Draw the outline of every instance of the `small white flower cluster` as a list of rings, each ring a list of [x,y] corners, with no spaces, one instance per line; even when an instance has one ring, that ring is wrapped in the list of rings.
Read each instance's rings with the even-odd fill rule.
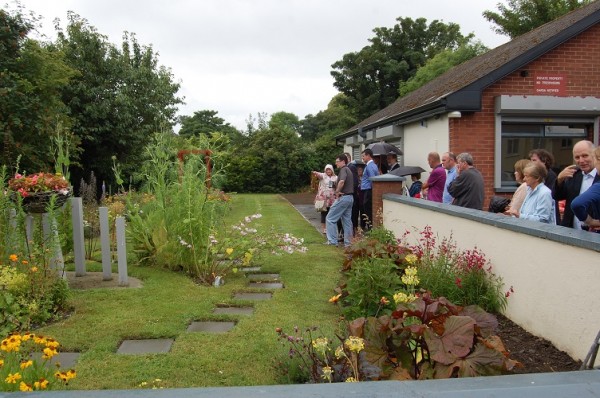
[[[307,247],[303,246],[304,240],[303,238],[298,238],[288,233],[283,234],[285,235],[278,236],[282,243],[279,247],[281,251],[291,254],[295,252],[305,253],[308,250]]]
[[[178,235],[179,243],[183,246],[191,249],[193,246],[185,241],[184,239],[179,236]]]
[[[257,229],[247,227],[246,224],[252,222],[253,220],[261,218],[263,216],[260,214],[256,214],[248,216],[244,217],[244,222],[241,222],[237,225],[233,225],[232,229],[239,231],[240,235],[245,236],[249,234],[255,234],[258,232]]]
[[[215,245],[219,242],[218,241],[215,237],[214,235],[209,235],[209,239],[211,244]]]

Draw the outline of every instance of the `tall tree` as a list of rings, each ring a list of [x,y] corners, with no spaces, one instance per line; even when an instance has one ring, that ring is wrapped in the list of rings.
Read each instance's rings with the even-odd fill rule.
[[[23,16],[21,10],[10,12],[0,8],[0,146],[3,164],[12,165],[17,156],[21,155],[20,168],[30,172],[50,169],[52,161],[51,138],[55,132],[57,124],[69,124],[66,115],[67,110],[60,98],[60,91],[76,72],[63,62],[63,54],[50,45],[40,43],[27,37],[36,21]]]
[[[478,42],[461,45],[457,50],[446,50],[441,52],[432,58],[422,67],[418,69],[415,75],[406,81],[400,83],[399,95],[403,96],[415,90],[444,73],[453,67],[484,53],[488,50],[481,42],[477,41]]]
[[[465,37],[461,34],[459,25],[452,23],[445,23],[435,20],[428,24],[425,18],[412,19],[399,17],[397,24],[390,28],[382,27],[374,29],[375,37],[368,40],[372,43],[357,52],[346,54],[332,65],[333,70],[331,74],[334,78],[334,86],[345,95],[346,104],[355,111],[359,119],[364,118],[392,103],[398,96],[399,83],[408,80],[428,60],[443,50],[454,49],[468,41],[472,36]]]
[[[158,56],[150,46],[141,46],[134,36],[125,32],[121,50],[112,44],[84,19],[70,12],[68,16],[68,25],[64,31],[58,27],[58,46],[64,51],[68,64],[78,70],[79,74],[63,91],[63,99],[73,119],[73,132],[79,137],[84,154],[81,159],[83,169],[75,170],[74,177],[81,177],[93,170],[99,181],[113,182],[114,178],[111,168],[113,154],[117,157],[123,168],[123,174],[129,177],[138,166],[143,147],[153,132],[171,128],[176,120],[177,105],[183,101],[176,94],[180,85],[174,82],[171,70],[158,65]]]
[[[222,118],[217,116],[218,112],[213,110],[201,110],[196,112],[191,116],[180,116],[181,128],[179,131],[179,135],[183,137],[206,135],[217,132],[222,133],[232,138],[240,134],[237,130]]]
[[[565,14],[582,6],[589,4],[593,0],[509,0],[507,5],[500,3],[497,4],[498,12],[487,10],[483,12],[483,16],[489,21],[496,25],[493,29],[497,33],[514,38],[522,34],[530,31]]]

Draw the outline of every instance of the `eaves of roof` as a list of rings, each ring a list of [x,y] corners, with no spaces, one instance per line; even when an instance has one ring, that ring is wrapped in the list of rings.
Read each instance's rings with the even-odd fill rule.
[[[347,137],[356,134],[359,129],[368,130],[391,124],[403,124],[425,117],[456,110],[463,111],[479,111],[481,107],[481,97],[485,88],[526,65],[572,38],[580,34],[600,22],[600,1],[597,1],[573,11],[551,22],[547,23],[500,46],[451,69],[437,78],[403,97],[357,124],[345,132],[337,135],[336,139]]]

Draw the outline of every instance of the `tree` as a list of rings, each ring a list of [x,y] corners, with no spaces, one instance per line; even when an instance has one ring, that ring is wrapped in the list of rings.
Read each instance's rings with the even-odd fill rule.
[[[67,110],[60,98],[60,91],[76,73],[65,64],[62,53],[52,46],[40,43],[27,37],[34,25],[36,20],[26,18],[18,11],[11,13],[0,8],[0,141],[3,164],[12,165],[17,156],[21,155],[20,168],[29,172],[49,170],[52,163],[51,138],[55,133],[57,124],[68,124]]]
[[[175,123],[176,106],[183,101],[176,95],[180,85],[173,82],[173,76],[169,69],[158,65],[158,56],[150,46],[141,46],[133,35],[125,32],[121,50],[108,42],[106,37],[100,34],[82,18],[70,12],[68,16],[68,25],[65,32],[57,26],[58,36],[57,45],[65,54],[65,60],[80,72],[61,93],[73,119],[73,132],[80,139],[83,152],[81,159],[82,169],[74,170],[75,181],[93,171],[100,181],[111,183],[114,179],[111,156],[117,156],[125,176],[130,176],[138,167],[142,150],[152,133],[170,129]]]
[[[179,135],[183,137],[196,136],[203,134],[207,135],[212,133],[219,132],[232,137],[233,138],[240,134],[237,130],[223,119],[217,116],[218,112],[213,110],[203,110],[194,112],[193,116],[180,116],[181,128],[179,131]]]
[[[592,0],[508,0],[508,4],[497,3],[498,12],[487,10],[483,12],[483,17],[497,26],[492,29],[497,33],[514,38],[532,30],[569,12],[585,5],[589,4]]]
[[[418,69],[415,75],[406,81],[400,83],[399,95],[403,96],[415,90],[444,73],[453,67],[484,53],[488,50],[480,41],[473,43],[465,44],[454,50],[446,50],[439,53],[428,61],[424,66]]]
[[[334,86],[344,95],[345,104],[354,111],[360,120],[396,101],[400,82],[408,80],[428,60],[443,50],[454,49],[470,40],[472,35],[465,37],[461,34],[459,25],[452,23],[448,24],[435,20],[428,25],[425,18],[412,19],[400,17],[392,29],[383,27],[374,29],[375,37],[368,40],[372,43],[357,52],[346,54],[332,65],[333,70],[331,74],[334,78]]]

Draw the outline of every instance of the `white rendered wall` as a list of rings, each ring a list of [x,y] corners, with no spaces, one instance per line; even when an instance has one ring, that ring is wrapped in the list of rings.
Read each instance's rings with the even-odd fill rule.
[[[503,278],[507,290],[512,285],[515,292],[509,298],[505,315],[531,333],[546,339],[576,359],[584,359],[600,328],[600,255],[599,251],[569,245],[540,237],[503,228],[501,216],[481,212],[487,217],[498,218],[498,225],[489,225],[478,221],[412,205],[383,199],[383,225],[398,237],[409,230],[413,239],[419,238],[417,232],[429,225],[434,233],[442,237],[452,236],[460,249],[471,249],[476,247],[483,251],[493,266],[493,272]],[[531,222],[524,222],[535,230],[548,228],[561,232],[563,228]],[[571,230],[565,229],[568,235]]]

